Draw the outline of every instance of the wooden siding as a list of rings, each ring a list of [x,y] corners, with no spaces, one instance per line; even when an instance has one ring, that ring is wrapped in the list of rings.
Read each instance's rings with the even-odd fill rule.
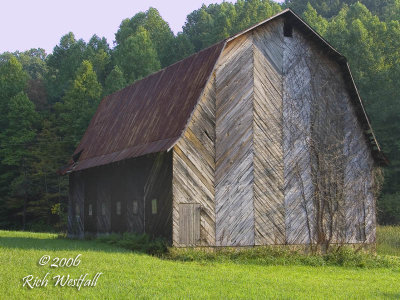
[[[113,193],[118,187],[115,183],[114,179],[116,174],[113,170],[112,166],[107,166],[102,172],[94,173],[98,170],[90,170],[91,174],[90,178],[94,178],[95,180],[90,187],[93,189],[93,193],[96,197],[96,206],[93,212],[93,218],[97,219],[97,233],[122,232],[126,231],[126,209],[123,209],[124,216],[116,216],[116,210],[115,203],[122,200],[126,206],[126,199],[119,197],[112,197]],[[102,214],[102,205],[105,205],[105,215]],[[110,181],[109,175],[112,175],[113,180]],[[112,181],[113,185],[109,185]]]
[[[326,55],[320,53],[315,45],[310,44],[310,60],[308,64],[312,79],[310,85],[312,90],[311,107],[311,132],[309,142],[309,147],[314,190],[313,199],[314,206],[313,211],[315,235],[312,242],[323,243],[341,243],[345,241],[344,214],[345,209],[343,196],[344,182],[344,166],[346,158],[344,154],[345,138],[343,115],[347,108],[344,101],[343,92],[345,86],[340,74],[339,66]]]
[[[285,47],[283,53],[283,128],[284,168],[284,188],[286,224],[286,242],[289,244],[303,244],[311,242],[314,230],[312,226],[313,215],[313,204],[312,197],[314,192],[313,188],[311,171],[309,146],[308,142],[310,138],[310,123],[311,103],[313,95],[311,84],[312,79],[309,67],[312,59],[310,55],[310,46],[295,29],[292,37],[284,37]]]
[[[198,203],[201,207],[201,212],[200,217],[201,221],[199,246],[215,246],[215,201],[214,197],[215,163],[215,79],[213,75],[207,84],[204,92],[194,112],[191,120],[183,136],[173,148],[173,242],[174,246],[186,246],[185,244],[181,244],[179,239],[180,233],[180,204],[189,203]]]
[[[84,217],[85,221],[84,226],[85,233],[96,234],[98,230],[101,233],[105,232],[103,228],[98,228],[98,218],[110,218],[109,211],[109,203],[105,203],[106,207],[105,211],[106,215],[102,217],[102,210],[99,204],[101,204],[103,199],[98,199],[98,195],[97,190],[98,186],[97,182],[99,179],[100,175],[93,170],[89,170],[89,172],[82,174],[84,180],[85,190],[84,197]],[[89,206],[93,207],[92,208],[92,216],[89,215]]]
[[[252,34],[246,34],[227,44],[216,67],[216,176],[215,180],[216,230],[216,246],[231,246],[254,245],[254,219],[253,196],[253,183],[254,179],[253,164],[253,48]]]
[[[282,121],[282,83],[283,53],[284,45],[282,20],[277,20],[254,30],[253,34],[254,46],[254,160],[254,203],[255,225],[255,245],[276,244],[285,244],[285,214],[283,188],[284,181],[283,166]]]
[[[307,67],[310,71],[311,79],[310,84],[312,93],[311,98],[311,121],[312,125],[310,139],[312,146],[310,150],[314,192],[313,197],[314,206],[315,242],[321,242],[321,234],[332,243],[370,243],[375,241],[375,230],[376,226],[374,189],[375,185],[373,176],[374,162],[364,133],[358,120],[343,78],[339,65],[322,52],[316,45],[306,40],[304,36],[295,30],[296,37],[309,45]],[[332,204],[338,206],[333,212],[329,211]]]
[[[168,238],[170,241],[172,238],[172,152],[162,152],[149,156],[153,158],[149,162],[145,179],[143,198],[145,214],[145,232],[153,236],[159,236]],[[152,210],[152,200],[157,199],[157,212],[154,214]],[[140,173],[140,168],[135,171]],[[139,188],[143,188],[143,186],[139,186]]]
[[[345,129],[346,133],[345,152],[347,157],[344,180],[345,184],[344,193],[346,212],[346,241],[349,243],[355,243],[364,242],[371,243],[375,242],[376,228],[376,209],[374,192],[375,184],[372,171],[374,168],[374,162],[365,140],[365,136],[360,126],[354,117],[354,111],[349,101],[348,97],[345,97],[347,108],[345,115]]]
[[[69,188],[68,211],[68,236],[74,238],[83,238],[84,234],[84,182],[81,173],[72,173],[69,177]],[[77,214],[77,206],[79,211]]]
[[[126,198],[127,200],[126,206],[128,218],[127,219],[127,231],[137,233],[143,233],[145,229],[144,226],[145,216],[144,218],[145,199],[143,196],[144,186],[146,178],[139,172],[130,172],[130,168],[120,168],[115,170],[115,172],[119,171],[119,176],[117,175],[115,180],[117,180],[120,182],[115,182],[115,186],[114,193],[119,198]],[[141,159],[136,159],[134,168],[146,172],[148,167],[145,160]],[[133,201],[137,201],[137,213],[135,214],[133,210]]]
[[[373,175],[374,163],[364,134],[358,121],[345,84],[339,65],[328,56],[314,43],[309,40],[294,27],[293,37],[285,37],[284,64],[284,91],[283,95],[285,187],[285,196],[287,243],[292,244],[314,243],[328,240],[333,243],[354,243],[373,242],[375,238],[375,201],[373,193],[374,185]]]

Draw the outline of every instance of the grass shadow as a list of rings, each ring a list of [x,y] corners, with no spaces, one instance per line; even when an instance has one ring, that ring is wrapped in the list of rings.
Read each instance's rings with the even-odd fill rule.
[[[400,299],[400,293],[382,293],[381,296],[385,299]]]
[[[76,240],[64,238],[45,238],[23,237],[0,237],[0,248],[21,249],[33,250],[62,251],[89,251],[106,252],[127,253],[131,252],[129,250],[106,244],[93,240]]]

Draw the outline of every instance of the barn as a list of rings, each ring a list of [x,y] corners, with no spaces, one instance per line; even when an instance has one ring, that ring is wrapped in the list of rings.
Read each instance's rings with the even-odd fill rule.
[[[246,30],[151,75],[103,99],[64,173],[69,175],[68,235],[72,237],[120,232],[144,233],[167,238],[175,247],[193,247],[320,244],[327,243],[375,243],[376,197],[380,167],[385,160],[373,132],[345,58],[294,13],[288,9]]]

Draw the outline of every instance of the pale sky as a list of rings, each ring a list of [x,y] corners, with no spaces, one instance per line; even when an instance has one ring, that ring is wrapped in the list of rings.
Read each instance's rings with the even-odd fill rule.
[[[0,53],[7,51],[13,52],[17,50],[24,51],[33,48],[44,48],[47,53],[51,53],[53,49],[59,42],[61,37],[68,32],[72,31],[77,39],[82,38],[87,42],[93,34],[106,37],[108,42],[112,48],[116,32],[123,19],[130,18],[140,11],[144,11],[151,7],[155,7],[169,24],[172,30],[176,33],[182,30],[187,15],[194,10],[200,8],[202,4],[221,3],[223,0],[188,0],[184,1],[172,0],[145,0],[141,1],[131,0],[17,0],[0,0]]]

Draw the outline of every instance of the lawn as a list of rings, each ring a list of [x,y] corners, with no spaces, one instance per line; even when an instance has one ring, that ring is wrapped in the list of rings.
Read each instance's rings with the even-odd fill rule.
[[[54,234],[0,231],[0,283],[1,299],[68,299],[87,298],[91,299],[162,298],[168,299],[183,298],[238,298],[307,299],[358,299],[373,298],[400,299],[400,270],[396,268],[351,268],[332,266],[321,266],[317,267],[297,265],[283,266],[249,264],[229,262],[183,262],[167,260],[133,252],[95,241],[76,241],[60,239]],[[94,287],[83,287],[78,291],[77,287],[54,286],[53,276],[69,274],[74,279],[87,273],[86,279],[90,279],[98,272],[102,273]],[[385,232],[386,228],[380,228],[378,233],[388,235],[385,240],[389,245],[378,245],[378,250],[392,255],[399,254],[398,243],[398,227]],[[78,266],[50,268],[50,263],[44,266],[38,264],[40,258],[45,255],[62,258],[74,258],[80,253],[80,262]],[[30,275],[41,278],[45,276],[48,271],[48,286],[29,289],[23,286],[23,277]]]

